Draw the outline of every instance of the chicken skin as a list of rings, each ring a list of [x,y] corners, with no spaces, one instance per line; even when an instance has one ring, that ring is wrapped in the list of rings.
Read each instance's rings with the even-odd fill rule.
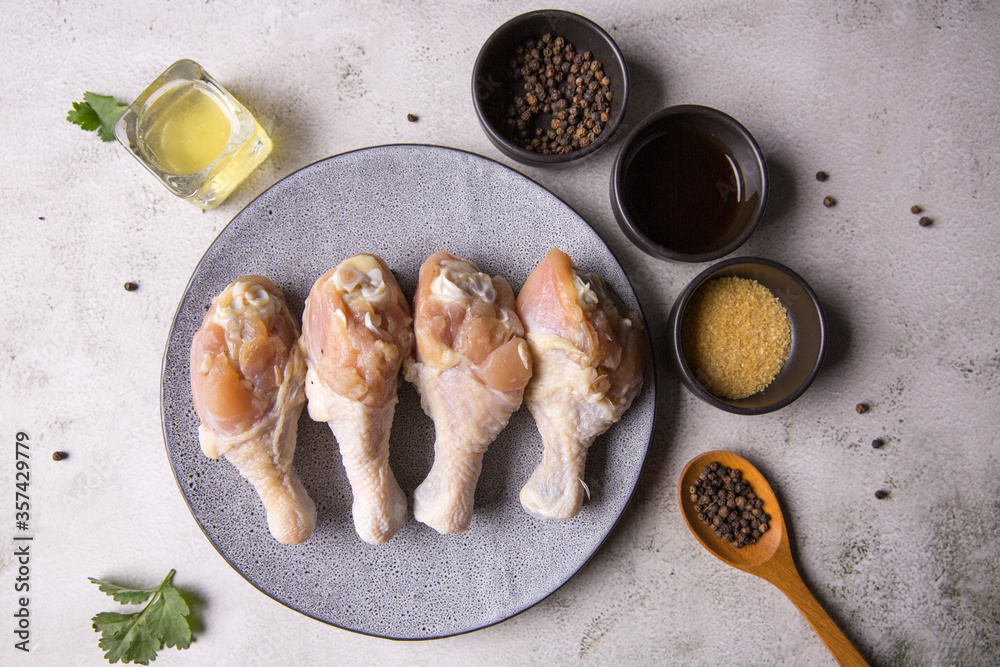
[[[311,419],[328,423],[339,445],[345,470],[353,492],[352,514],[358,537],[371,544],[383,544],[392,538],[407,519],[407,500],[389,465],[389,439],[397,398],[397,384],[401,365],[412,353],[414,343],[409,306],[391,271],[382,259],[370,254],[358,254],[347,259],[318,279],[306,300],[303,316],[303,331],[300,341],[307,367],[305,390]]]
[[[640,389],[646,348],[639,317],[616,301],[600,277],[578,271],[566,253],[553,248],[529,276],[517,297],[517,308],[524,325],[535,370],[525,392],[525,402],[535,421],[543,441],[542,460],[519,493],[525,511],[540,518],[570,519],[580,511],[586,486],[583,480],[587,451],[594,440],[620,418]]]
[[[435,423],[435,459],[430,472],[414,493],[414,517],[443,534],[463,533],[470,524],[476,488],[486,450],[508,422],[511,414],[521,405],[524,388],[531,375],[531,358],[523,338],[524,330],[516,311],[513,291],[504,278],[482,273],[473,263],[442,251],[431,256],[421,267],[414,307],[417,358],[406,363],[405,376],[420,392],[422,407]]]
[[[306,367],[297,344],[299,331],[280,290],[268,279],[260,276],[245,276],[234,281],[214,299],[192,343],[190,360],[193,403],[200,420],[199,439],[204,455],[215,459],[224,455],[255,488],[266,511],[268,527],[275,539],[284,544],[300,544],[310,536],[315,525],[315,506],[293,468],[298,420],[305,402],[304,385]]]

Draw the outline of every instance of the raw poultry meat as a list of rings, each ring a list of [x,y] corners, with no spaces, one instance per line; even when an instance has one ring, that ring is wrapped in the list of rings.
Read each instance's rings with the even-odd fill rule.
[[[389,465],[389,438],[397,397],[397,380],[403,360],[412,354],[414,343],[409,306],[391,271],[382,259],[370,254],[359,254],[345,260],[316,281],[305,303],[301,344],[307,361],[306,390],[309,414],[316,421],[328,422],[339,445],[343,462],[353,493],[352,515],[357,533],[366,543],[383,544],[393,537],[406,520],[407,500]]]
[[[507,423],[511,414],[521,405],[523,392],[531,373],[531,360],[523,336],[524,330],[515,310],[513,291],[504,278],[481,273],[473,263],[442,251],[431,256],[421,267],[414,307],[417,359],[406,363],[406,379],[417,386],[424,410],[435,423],[435,459],[430,472],[414,493],[414,517],[443,534],[464,532],[470,524],[476,487],[486,450]]]
[[[541,518],[569,519],[580,511],[586,486],[583,480],[587,452],[593,441],[619,419],[640,389],[646,348],[641,323],[637,315],[618,303],[599,276],[578,271],[567,254],[554,248],[530,274],[517,298],[517,308],[523,322],[535,370],[525,392],[525,403],[535,420],[543,441],[542,460],[520,492],[521,503],[527,512]]]
[[[311,536],[315,523],[315,506],[293,468],[298,422],[305,400],[303,388],[306,368],[297,342],[299,331],[280,290],[267,277],[245,276],[234,281],[214,299],[191,345],[191,378],[194,407],[202,422],[199,428],[199,440],[204,454],[212,458],[224,455],[255,488],[266,510],[268,527],[275,539],[285,544],[299,544]]]

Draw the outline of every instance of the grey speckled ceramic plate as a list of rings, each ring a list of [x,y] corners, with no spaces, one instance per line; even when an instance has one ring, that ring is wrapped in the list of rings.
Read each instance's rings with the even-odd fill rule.
[[[197,522],[223,557],[256,588],[292,609],[341,628],[386,638],[425,639],[467,632],[502,621],[544,599],[582,567],[609,534],[634,490],[646,453],[654,418],[655,395],[651,363],[647,363],[645,386],[624,418],[592,445],[584,477],[592,496],[576,519],[549,523],[533,519],[521,509],[517,494],[540,458],[542,446],[531,415],[522,407],[486,453],[471,525],[462,535],[443,536],[411,518],[387,545],[371,546],[357,538],[350,515],[351,494],[336,443],[326,424],[313,423],[303,411],[294,465],[318,509],[315,534],[303,546],[283,546],[270,537],[258,497],[227,460],[208,460],[200,451],[189,383],[189,344],[212,298],[238,275],[266,275],[284,291],[297,317],[315,279],[352,253],[379,253],[394,271],[404,291],[412,298],[421,262],[439,248],[473,260],[484,271],[505,276],[516,291],[551,246],[563,248],[582,269],[602,275],[623,301],[638,311],[638,303],[622,269],[598,235],[566,203],[519,173],[481,156],[443,147],[399,145],[370,148],[336,156],[303,168],[270,188],[240,212],[216,239],[195,270],[175,316],[163,362],[161,397],[166,450],[181,490]],[[391,466],[410,498],[433,461],[433,426],[412,386],[402,381],[391,441]]]

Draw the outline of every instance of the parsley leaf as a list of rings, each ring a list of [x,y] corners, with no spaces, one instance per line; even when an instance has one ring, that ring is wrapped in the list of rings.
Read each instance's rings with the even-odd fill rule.
[[[99,585],[99,590],[112,597],[117,602],[124,604],[141,604],[147,600],[155,589],[151,589],[137,590],[124,587],[110,582],[89,578],[92,583]]]
[[[118,661],[147,665],[156,658],[156,652],[164,647],[188,648],[192,641],[190,608],[171,581],[176,571],[172,569],[159,586],[147,589],[135,589],[88,577],[100,590],[122,604],[140,604],[149,600],[148,604],[140,611],[129,614],[110,612],[99,613],[92,618],[93,628],[102,635],[97,645],[105,652],[105,657],[112,665]]]
[[[85,92],[83,102],[72,102],[72,108],[67,114],[67,121],[79,125],[85,130],[92,131],[97,130],[98,134],[103,141],[114,141],[114,124],[129,106],[118,102],[114,97],[97,95],[91,92]]]
[[[94,109],[88,104],[84,102],[72,102],[73,109],[67,113],[67,120],[73,123],[80,125],[84,130],[91,131],[97,130],[101,125],[100,119]]]

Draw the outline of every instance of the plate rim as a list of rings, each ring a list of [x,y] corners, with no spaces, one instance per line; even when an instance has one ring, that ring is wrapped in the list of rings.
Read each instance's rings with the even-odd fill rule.
[[[199,258],[183,288],[168,329],[161,359],[159,382],[159,408],[164,451],[177,487],[193,520],[216,552],[229,566],[257,591],[273,601],[302,615],[326,625],[359,635],[400,642],[421,642],[460,636],[498,625],[528,611],[556,593],[590,563],[616,529],[633,501],[641,478],[646,469],[650,445],[657,420],[659,407],[655,350],[642,303],[631,280],[618,257],[599,232],[573,207],[561,197],[531,177],[497,160],[469,150],[436,144],[420,143],[389,143],[362,147],[341,152],[311,162],[293,171],[266,188],[241,208],[219,232]],[[195,515],[188,496],[184,492],[174,461],[170,454],[165,411],[165,379],[172,336],[186,296],[189,292],[199,268],[225,232],[248,208],[273,189],[295,176],[322,163],[351,154],[386,148],[430,148],[464,154],[487,161],[516,174],[547,193],[569,209],[575,215],[595,234],[621,272],[633,295],[644,330],[648,359],[643,368],[644,386],[636,397],[648,391],[652,392],[651,430],[644,442],[641,460],[636,478],[621,509],[608,529],[584,560],[556,586],[536,600],[502,618],[473,628],[431,636],[419,637],[396,637],[344,626],[299,608],[289,602],[277,599],[254,582],[220,547]]]

